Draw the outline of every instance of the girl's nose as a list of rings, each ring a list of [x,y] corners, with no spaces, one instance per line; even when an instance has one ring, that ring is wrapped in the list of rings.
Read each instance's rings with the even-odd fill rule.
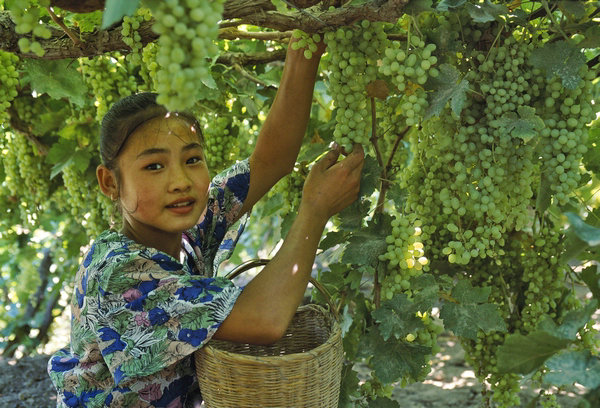
[[[170,176],[170,191],[187,191],[191,186],[191,181],[187,173],[185,168],[182,166],[176,166],[172,167],[172,171]]]

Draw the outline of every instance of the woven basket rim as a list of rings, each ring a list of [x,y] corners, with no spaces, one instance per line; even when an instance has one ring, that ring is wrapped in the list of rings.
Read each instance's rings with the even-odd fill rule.
[[[341,328],[337,320],[331,316],[327,309],[319,305],[313,304],[309,304],[299,307],[299,311],[310,309],[314,309],[325,316],[330,322],[331,329],[328,337],[325,342],[310,350],[302,352],[270,356],[255,356],[233,352],[221,349],[212,345],[210,341],[203,347],[199,351],[206,354],[210,353],[215,358],[226,360],[234,360],[255,364],[274,365],[283,362],[301,362],[312,359],[329,351],[331,348],[340,343],[341,337]]]

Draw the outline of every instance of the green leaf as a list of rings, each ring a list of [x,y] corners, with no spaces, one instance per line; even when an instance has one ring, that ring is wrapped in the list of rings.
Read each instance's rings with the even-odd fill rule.
[[[596,48],[600,47],[600,25],[594,24],[587,28],[584,32],[585,39],[581,43],[577,44],[582,48]]]
[[[586,284],[596,300],[600,301],[600,265],[590,265],[581,272],[581,278]]]
[[[29,83],[31,88],[39,94],[47,93],[51,97],[55,99],[67,99],[80,107],[84,106],[87,99],[88,90],[80,72],[77,71],[78,63],[74,60],[64,59],[58,60],[28,59],[24,60],[23,64],[24,68],[23,83]]]
[[[571,228],[578,238],[585,242],[588,245],[593,247],[594,246],[600,245],[600,229],[587,224],[575,213],[565,213],[571,225]]]
[[[570,14],[577,19],[582,19],[586,14],[585,6],[582,2],[570,0],[566,1],[559,1],[559,7],[565,14]]]
[[[600,128],[593,128],[589,130],[587,144],[586,142],[587,152],[583,156],[583,162],[587,170],[591,171],[596,174],[600,174]]]
[[[118,22],[125,16],[130,16],[135,13],[139,6],[139,0],[107,0],[105,6],[102,23],[101,29],[105,29]]]
[[[443,12],[447,11],[451,8],[457,8],[461,6],[466,3],[466,0],[441,0],[438,4],[436,8],[438,11],[442,11]]]
[[[352,369],[352,364],[345,364],[343,368],[341,385],[340,389],[340,393],[339,408],[355,408],[355,402],[351,397],[359,397],[359,382],[358,373]]]
[[[541,176],[536,199],[536,210],[538,214],[542,214],[550,207],[552,195],[551,183],[549,179],[546,174],[542,174]]]
[[[398,339],[404,339],[408,333],[413,333],[418,329],[423,328],[424,324],[420,318],[416,316],[416,311],[413,302],[404,294],[396,294],[392,299],[384,301],[379,309],[373,311],[372,315],[375,321],[379,323],[378,327],[383,339],[387,341],[392,336]]]
[[[378,398],[374,400],[369,402],[368,408],[400,408],[400,404],[398,402],[385,397],[378,397]]]
[[[474,22],[479,23],[484,23],[494,21],[501,15],[508,13],[508,9],[504,5],[491,3],[489,0],[487,0],[481,4],[477,4],[467,3],[467,9],[470,15]]]
[[[319,249],[325,250],[330,248],[336,245],[342,244],[342,243],[346,242],[348,234],[343,231],[329,231],[325,237],[321,241],[319,245]]]
[[[342,262],[358,265],[364,265],[374,267],[379,263],[379,256],[385,253],[387,250],[386,236],[391,232],[391,217],[385,215],[378,219],[374,219],[368,223],[366,228],[363,228],[353,233],[349,239],[342,258]]]
[[[440,75],[432,81],[432,88],[434,91],[431,96],[430,105],[424,118],[427,119],[434,115],[439,116],[449,100],[453,114],[459,116],[466,100],[466,93],[469,88],[469,82],[465,79],[460,79],[460,73],[455,67],[443,63],[440,67]]]
[[[410,0],[410,2],[404,6],[403,11],[407,14],[411,15],[416,16],[423,12],[433,11],[432,6],[433,0]]]
[[[418,377],[422,370],[427,364],[427,356],[431,353],[431,348],[401,341],[385,341],[377,330],[373,328],[365,335],[360,339],[359,356],[366,358],[370,358],[370,366],[372,366],[377,377],[384,383],[391,383],[404,376]]]
[[[578,383],[590,389],[600,386],[600,358],[597,356],[592,356],[589,350],[583,350],[581,351],[566,351],[550,358],[546,361],[547,373],[544,377],[544,382],[557,386],[571,385],[574,383]]]
[[[588,303],[583,307],[568,312],[564,317],[562,323],[558,325],[549,317],[542,319],[538,325],[537,329],[542,330],[549,334],[562,339],[572,341],[576,341],[578,331],[582,329],[590,320],[597,308],[597,301],[593,301]]]
[[[559,76],[562,80],[563,87],[570,89],[575,89],[581,80],[580,69],[586,62],[586,58],[579,48],[565,41],[560,41],[552,43],[547,43],[541,48],[537,48],[531,53],[530,62],[534,67],[546,72],[548,80],[555,75]]]
[[[493,121],[493,126],[498,127],[502,127],[514,137],[522,139],[526,144],[535,137],[539,135],[539,131],[545,127],[544,121],[540,117],[535,114],[536,112],[535,108],[528,106],[522,105],[517,108],[518,115],[513,112],[509,112],[503,115],[500,119]]]
[[[508,336],[503,345],[498,348],[497,356],[498,362],[498,368],[501,373],[511,373],[528,374],[541,367],[548,358],[557,352],[565,348],[572,341],[556,337],[544,331],[537,331],[530,333],[526,336],[519,334],[512,334]]]
[[[472,339],[476,339],[478,330],[482,330],[486,333],[493,330],[502,332],[506,331],[506,325],[498,309],[497,305],[493,304],[487,303],[491,289],[490,287],[478,288],[474,288],[469,281],[460,279],[452,291],[451,296],[457,303],[446,301],[443,306],[440,313],[440,317],[444,322],[444,326],[458,336],[464,337]]]
[[[370,196],[375,190],[379,185],[382,170],[376,158],[370,155],[365,156],[364,164],[361,176],[360,186],[360,190],[359,195],[365,197]]]

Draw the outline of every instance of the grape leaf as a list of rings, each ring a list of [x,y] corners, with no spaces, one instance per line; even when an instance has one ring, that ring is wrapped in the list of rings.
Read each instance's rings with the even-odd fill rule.
[[[485,0],[485,2],[481,4],[477,4],[467,3],[467,9],[469,14],[475,23],[482,23],[494,21],[499,16],[508,13],[508,9],[504,5],[491,3],[489,0]]]
[[[353,233],[349,239],[342,258],[342,262],[358,265],[365,265],[375,267],[379,261],[379,256],[385,253],[387,250],[386,236],[391,232],[391,217],[388,215],[383,215],[378,219],[374,219],[368,223],[366,228],[361,229]]]
[[[593,24],[585,30],[584,34],[585,38],[579,45],[582,48],[596,48],[600,47],[600,26],[597,24]]]
[[[579,72],[582,65],[586,63],[586,59],[580,48],[572,45],[565,41],[559,41],[552,43],[546,43],[543,47],[535,49],[531,54],[530,63],[535,67],[546,72],[547,78],[550,79],[555,75],[559,76],[562,80],[563,87],[570,89],[575,89],[578,85],[581,79]]]
[[[518,115],[513,112],[508,112],[499,119],[494,121],[493,125],[499,127],[504,127],[507,132],[510,132],[513,137],[521,138],[526,144],[539,134],[539,131],[545,127],[544,121],[540,117],[535,114],[536,110],[532,107],[523,105],[517,108]]]
[[[379,182],[382,170],[378,162],[374,157],[370,155],[366,155],[364,161],[363,169],[361,175],[360,186],[360,190],[359,195],[365,197],[370,196],[380,184]]]
[[[551,183],[549,179],[546,174],[542,173],[540,179],[540,183],[538,189],[536,200],[536,210],[539,214],[543,214],[549,207],[551,203],[552,194]]]
[[[139,0],[129,0],[125,1],[119,0],[107,0],[105,6],[102,23],[101,29],[105,29],[118,22],[125,16],[129,16],[133,15],[139,6]]]
[[[377,377],[384,383],[391,383],[404,376],[418,377],[423,368],[427,365],[427,357],[431,352],[431,348],[402,341],[385,341],[378,331],[374,328],[361,338],[358,352],[360,357],[370,358],[370,363],[374,370]]]
[[[581,278],[586,284],[596,300],[600,301],[600,265],[590,265],[581,272]]]
[[[400,408],[400,406],[398,402],[385,397],[378,397],[378,398],[374,400],[369,402],[368,408]]]
[[[504,344],[499,347],[497,352],[498,366],[498,370],[502,373],[512,373],[527,374],[537,369],[551,356],[564,348],[572,341],[556,337],[544,331],[538,330],[525,336],[520,334],[512,334],[507,337]]]
[[[29,83],[31,88],[39,94],[47,93],[51,97],[55,99],[67,99],[80,107],[84,106],[87,99],[88,90],[82,77],[81,73],[77,71],[78,63],[73,60],[66,59],[58,60],[52,60],[34,59],[28,58],[23,61],[24,71],[22,79],[23,83]]]
[[[413,333],[418,329],[423,328],[424,324],[420,318],[416,316],[416,311],[413,302],[404,294],[396,294],[392,299],[384,301],[379,309],[373,311],[372,315],[375,321],[379,323],[379,330],[384,340],[388,340],[392,336],[398,339],[404,339],[408,333]]]
[[[583,156],[583,162],[587,170],[591,171],[596,174],[600,174],[600,128],[591,128],[589,132],[588,140],[586,144],[587,148],[587,152]]]
[[[571,225],[570,229],[572,229],[576,236],[590,246],[595,246],[600,245],[600,229],[587,224],[576,214],[571,212],[565,214],[567,217]]]
[[[457,8],[461,6],[465,3],[466,3],[466,0],[442,0],[438,3],[437,8],[437,10],[443,12],[447,11],[451,8]]]
[[[544,382],[557,386],[570,385],[574,383],[578,383],[591,389],[600,386],[600,359],[596,356],[592,356],[589,350],[583,350],[579,351],[566,351],[551,357],[546,362],[546,366],[549,370],[544,377]]]
[[[578,331],[584,327],[590,320],[597,308],[597,301],[594,300],[585,305],[584,307],[572,310],[565,315],[560,325],[558,325],[549,317],[542,319],[538,325],[537,329],[545,331],[547,333],[559,338],[566,340],[575,341]]]
[[[586,16],[586,12],[585,7],[583,3],[578,1],[563,1],[565,0],[559,2],[559,7],[561,11],[567,14],[570,14],[577,19],[581,19]]]
[[[433,2],[430,0],[410,0],[409,3],[404,6],[403,11],[408,14],[416,16],[422,12],[433,11],[431,7]]]
[[[433,92],[431,96],[430,105],[425,115],[425,119],[429,118],[434,115],[439,116],[446,105],[449,100],[452,111],[456,115],[460,115],[466,99],[466,93],[469,88],[469,82],[465,79],[460,79],[460,73],[456,68],[448,64],[442,64],[440,67],[440,72],[439,76],[431,81]]]
[[[359,380],[357,372],[353,370],[351,364],[347,364],[343,366],[341,386],[339,405],[339,408],[355,408],[355,401],[350,397],[358,397],[360,388],[359,384]]]
[[[441,309],[440,316],[444,322],[444,326],[458,336],[464,337],[476,340],[478,329],[487,332],[493,330],[506,332],[506,325],[499,312],[497,305],[493,304],[487,303],[491,289],[490,287],[478,288],[474,288],[469,281],[460,279],[452,291],[451,296],[457,303],[446,301]]]

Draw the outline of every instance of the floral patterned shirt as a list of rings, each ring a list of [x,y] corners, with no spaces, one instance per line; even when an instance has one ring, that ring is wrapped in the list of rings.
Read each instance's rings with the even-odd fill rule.
[[[69,346],[56,352],[48,362],[48,372],[58,392],[58,407],[185,407],[198,391],[194,368],[193,353],[210,339],[230,312],[241,290],[225,278],[213,276],[220,262],[231,254],[245,223],[245,218],[238,229],[231,228],[238,219],[249,188],[249,164],[247,160],[235,164],[212,179],[206,213],[198,225],[182,234],[182,260],[178,260],[156,249],[143,246],[116,231],[104,231],[95,241],[85,256],[76,276],[71,306],[71,341]]]

